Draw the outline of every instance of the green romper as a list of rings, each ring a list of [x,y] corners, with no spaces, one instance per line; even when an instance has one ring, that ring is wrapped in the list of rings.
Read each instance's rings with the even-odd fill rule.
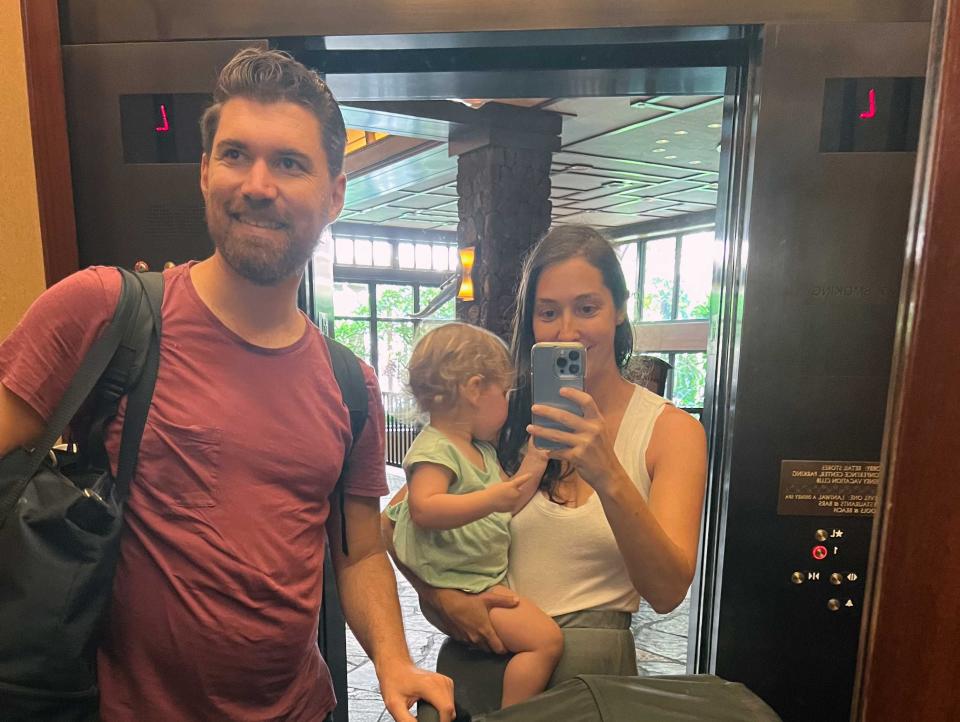
[[[440,588],[452,588],[474,593],[482,592],[503,581],[506,575],[510,540],[509,525],[512,515],[507,512],[497,512],[458,528],[447,530],[424,529],[415,525],[410,516],[408,503],[406,499],[387,510],[388,517],[395,522],[394,542],[397,558],[421,579],[432,586]],[[403,461],[408,480],[415,464],[422,462],[434,463],[450,469],[455,474],[447,492],[453,494],[463,494],[482,490],[501,480],[501,471],[493,444],[474,442],[482,457],[486,469],[478,468],[462,454],[444,434],[428,424],[415,439]]]

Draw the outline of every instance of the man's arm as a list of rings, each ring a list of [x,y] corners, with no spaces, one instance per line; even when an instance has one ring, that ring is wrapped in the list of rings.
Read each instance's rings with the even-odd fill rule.
[[[454,713],[453,684],[449,678],[417,668],[410,658],[404,635],[395,577],[380,537],[379,502],[377,498],[345,494],[344,513],[346,517],[349,555],[344,555],[341,545],[341,521],[338,505],[332,502],[327,531],[341,604],[348,624],[375,665],[384,702],[391,715],[399,722],[416,722],[408,710],[419,698],[428,701],[439,711],[441,722],[451,722]]]
[[[20,447],[28,447],[39,438],[45,427],[44,420],[29,404],[0,383],[0,458]]]
[[[39,438],[88,350],[112,318],[123,284],[119,272],[112,268],[88,268],[66,278],[45,291],[35,300],[19,323],[0,344],[0,458],[21,446],[29,447]]]

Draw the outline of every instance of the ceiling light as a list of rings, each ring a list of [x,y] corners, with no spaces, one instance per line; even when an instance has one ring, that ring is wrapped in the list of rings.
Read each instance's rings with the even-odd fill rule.
[[[651,153],[661,153],[666,152],[666,149],[662,148],[655,148],[657,149],[652,149]]]
[[[703,162],[700,160],[691,160],[690,163],[694,165],[700,164]]]
[[[678,157],[675,155],[669,155],[664,157],[666,158],[664,159],[671,159],[669,160],[675,159]]]
[[[684,130],[676,130],[678,131],[674,131],[674,135],[680,135],[680,136],[689,134],[688,133],[688,131]]]
[[[655,142],[658,144],[666,144],[670,142],[668,139],[659,139]]]
[[[721,123],[711,123],[707,125],[708,128],[713,129],[717,129],[721,128]]]
[[[567,172],[575,172],[580,171],[593,170],[592,166],[584,164],[572,164],[563,169]]]

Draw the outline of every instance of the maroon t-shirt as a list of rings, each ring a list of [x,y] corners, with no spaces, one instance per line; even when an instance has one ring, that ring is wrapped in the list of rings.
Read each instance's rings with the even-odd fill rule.
[[[128,503],[107,636],[98,658],[103,720],[321,720],[335,705],[329,672],[318,651],[317,636],[329,495],[337,479],[350,435],[349,415],[342,402],[322,335],[311,323],[299,341],[280,350],[252,346],[222,324],[203,303],[192,285],[188,265],[166,271],[159,372]],[[99,267],[82,270],[43,293],[0,348],[0,382],[48,419],[85,353],[112,316],[122,283],[116,269]],[[346,486],[347,493],[375,497],[386,493],[383,456],[383,413],[376,377],[364,364],[371,414],[352,454]],[[107,432],[107,449],[115,466],[124,406]]]

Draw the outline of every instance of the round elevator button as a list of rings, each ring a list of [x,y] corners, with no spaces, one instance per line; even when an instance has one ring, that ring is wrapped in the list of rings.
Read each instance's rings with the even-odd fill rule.
[[[840,601],[836,599],[828,599],[827,606],[830,611],[837,611],[840,609],[841,605]]]
[[[828,534],[826,530],[822,529],[818,529],[815,533],[815,539],[818,541],[824,541],[828,538]]]
[[[841,574],[835,572],[830,575],[829,580],[831,584],[836,585],[841,585],[843,578]]]
[[[804,583],[804,576],[802,572],[796,571],[791,576],[791,583],[798,585]]]

